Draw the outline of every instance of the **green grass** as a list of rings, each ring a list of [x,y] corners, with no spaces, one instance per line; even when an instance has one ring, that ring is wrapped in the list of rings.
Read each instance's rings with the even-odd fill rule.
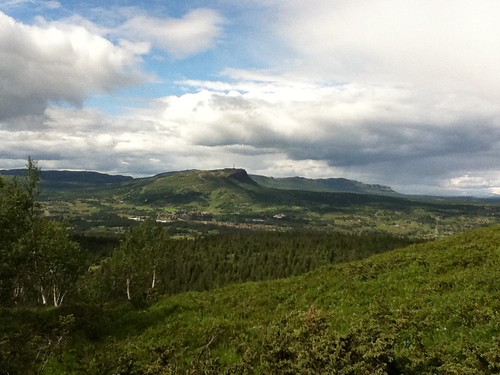
[[[320,373],[467,374],[496,374],[500,366],[500,226],[468,232],[442,240],[412,246],[351,263],[328,266],[301,276],[274,281],[240,284],[202,293],[191,292],[161,299],[150,307],[116,306],[105,307],[88,328],[83,325],[72,333],[79,338],[66,348],[66,352],[77,353],[75,358],[62,365],[63,373],[96,371],[99,363],[100,373],[117,373],[127,367],[129,372],[159,374],[182,373],[255,373],[270,374]],[[322,369],[311,370],[320,364]],[[59,361],[53,357],[54,366]]]

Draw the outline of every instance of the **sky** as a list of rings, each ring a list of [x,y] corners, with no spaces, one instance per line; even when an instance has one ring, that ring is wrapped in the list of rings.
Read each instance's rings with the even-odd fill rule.
[[[196,169],[244,168],[250,173],[276,177],[299,176],[314,178],[343,177],[369,183],[385,184],[404,194],[477,195],[500,194],[500,2],[496,0],[218,0],[208,1],[186,0],[112,1],[0,0],[0,169],[22,168],[30,155],[44,169],[88,170],[141,177],[169,171]]]

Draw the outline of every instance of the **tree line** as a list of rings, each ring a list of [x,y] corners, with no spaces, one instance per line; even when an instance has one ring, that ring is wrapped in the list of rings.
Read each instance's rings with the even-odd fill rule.
[[[84,254],[78,244],[70,238],[70,233],[64,223],[51,221],[45,219],[37,201],[39,193],[40,170],[35,161],[29,158],[27,165],[27,174],[25,180],[0,178],[0,301],[3,306],[20,305],[34,305],[38,304],[59,306],[73,287],[76,281],[85,268]]]
[[[152,222],[146,222],[131,228],[110,257],[104,259],[81,279],[80,291],[87,300],[101,303],[112,300],[143,301],[158,295],[168,295],[193,290],[208,290],[234,283],[282,278],[305,273],[326,264],[343,262],[364,258],[371,255],[407,245],[409,240],[384,234],[352,234],[297,231],[280,232],[260,231],[241,231],[230,234],[214,234],[195,238],[171,239],[169,231]]]
[[[74,237],[68,225],[62,222],[51,221],[45,218],[37,200],[39,193],[40,170],[36,162],[29,158],[25,180],[0,178],[0,301],[3,306],[46,305],[58,306],[65,301],[95,303],[127,301],[136,302],[153,302],[158,295],[168,295],[193,290],[207,290],[235,283],[282,278],[304,273],[326,264],[355,260],[408,244],[409,240],[384,234],[358,234],[330,233],[298,230],[281,232],[243,230],[220,234],[207,234],[192,238],[174,238],[168,229],[153,221],[147,221],[129,229],[115,248],[96,258],[96,252],[85,250],[75,238],[92,245],[85,237]]]

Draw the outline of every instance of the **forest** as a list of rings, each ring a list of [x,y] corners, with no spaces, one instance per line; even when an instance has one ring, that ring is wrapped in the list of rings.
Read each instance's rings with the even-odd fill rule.
[[[64,301],[96,303],[115,301],[151,302],[158,295],[167,295],[194,290],[208,290],[234,283],[282,278],[304,273],[327,264],[351,261],[406,245],[415,241],[382,233],[360,234],[298,230],[276,231],[240,230],[186,237],[173,236],[172,232],[153,220],[147,220],[129,228],[119,241],[110,239],[74,234],[67,223],[50,220],[45,217],[38,203],[39,170],[35,161],[29,160],[26,180],[1,180],[2,197],[1,208],[2,268],[1,293],[3,306],[61,305]],[[107,252],[102,250],[108,242]]]
[[[443,240],[435,244],[378,232],[346,232],[306,230],[297,228],[277,230],[248,230],[238,229],[182,235],[152,220],[136,223],[118,237],[97,237],[75,233],[69,223],[48,218],[38,200],[40,172],[36,162],[29,158],[26,178],[0,178],[0,374],[271,374],[343,374],[498,373],[500,366],[500,344],[498,272],[500,268],[497,227]]]

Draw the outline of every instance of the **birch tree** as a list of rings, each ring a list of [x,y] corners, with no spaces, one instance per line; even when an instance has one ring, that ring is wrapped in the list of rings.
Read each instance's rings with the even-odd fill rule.
[[[34,217],[36,205],[34,199],[36,192],[35,186],[38,180],[36,171],[32,171],[31,178],[27,178],[23,181],[13,177],[0,177],[0,302],[5,305],[9,305],[17,302],[21,299],[25,292],[22,281],[23,273],[23,269],[26,262],[26,253],[19,251],[18,241],[22,238],[30,231],[33,216]],[[30,158],[28,161],[28,170],[37,168],[35,163]]]
[[[79,245],[70,239],[68,229],[62,224],[49,221],[43,216],[38,203],[40,172],[36,161],[28,157],[26,178],[22,180],[13,179],[7,180],[0,178],[0,291],[1,301],[7,305],[15,303],[38,303],[59,306],[81,272],[84,262]]]
[[[32,283],[31,287],[38,291],[42,304],[57,306],[61,305],[68,292],[75,284],[79,276],[83,272],[85,265],[85,260],[82,252],[78,244],[70,239],[68,230],[62,223],[52,222],[45,220],[40,220],[34,223],[32,231],[35,242],[29,246],[31,248],[30,259],[27,269],[28,274],[28,279]]]
[[[163,249],[168,237],[167,233],[163,229],[152,222],[147,222],[130,229],[125,238],[117,248],[106,266],[106,270],[113,273],[114,277],[111,278],[126,297],[130,301],[143,298],[147,294],[156,290],[158,283],[158,267],[164,254]]]
[[[0,177],[0,303],[4,305],[9,305],[13,303],[18,295],[22,293],[22,289],[18,282],[18,272],[23,260],[20,254],[15,250],[15,246],[20,237],[28,230],[27,213],[27,197],[17,181]]]

